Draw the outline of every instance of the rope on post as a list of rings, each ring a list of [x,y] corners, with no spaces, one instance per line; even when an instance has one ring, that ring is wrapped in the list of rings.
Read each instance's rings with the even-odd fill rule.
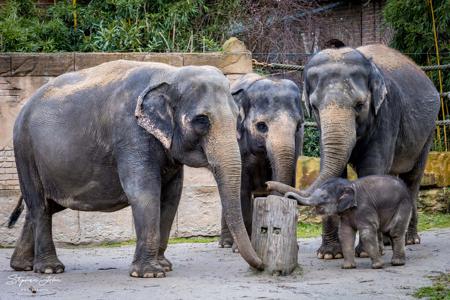
[[[258,62],[257,60],[253,59],[252,62],[255,67],[267,68],[274,69],[290,70],[303,71],[305,66],[301,65],[288,64],[272,63]],[[420,66],[420,67],[423,71],[444,70],[450,69],[450,64],[443,64],[445,65],[440,65]]]
[[[450,124],[450,119],[445,119],[447,120],[436,120],[435,122],[436,126],[449,126]],[[318,127],[318,126],[316,122],[304,122],[304,126],[307,127]]]

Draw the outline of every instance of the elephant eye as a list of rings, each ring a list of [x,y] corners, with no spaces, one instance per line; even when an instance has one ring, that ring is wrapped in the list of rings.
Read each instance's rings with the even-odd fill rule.
[[[195,131],[199,134],[202,135],[206,134],[209,129],[210,125],[210,121],[207,115],[197,115],[191,121]]]
[[[268,131],[268,127],[266,123],[264,122],[259,122],[256,124],[256,128],[259,132],[264,133],[266,133]]]
[[[301,121],[300,120],[297,124],[296,131],[297,132],[301,130],[303,125],[303,122]]]
[[[364,102],[357,102],[355,106],[355,110],[358,112],[360,112],[364,106]]]

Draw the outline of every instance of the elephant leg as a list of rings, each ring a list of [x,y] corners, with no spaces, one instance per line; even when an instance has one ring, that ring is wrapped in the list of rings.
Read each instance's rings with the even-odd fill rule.
[[[333,259],[333,258],[337,259],[343,257],[341,246],[339,240],[338,234],[339,220],[339,216],[335,215],[327,216],[323,217],[322,222],[322,243],[320,247],[317,251],[318,258],[323,259]]]
[[[391,261],[392,266],[400,266],[405,264],[405,238],[404,234],[393,237],[392,238],[392,245],[393,253]]]
[[[34,270],[35,272],[51,274],[52,273],[60,273],[64,271],[65,267],[57,257],[54,243],[52,237],[52,212],[48,206],[45,207],[40,205],[37,207],[33,207],[30,209],[34,227]]]
[[[378,243],[378,232],[376,228],[364,228],[359,231],[360,238],[362,241],[364,245],[365,250],[368,254],[371,259],[372,263],[372,268],[377,269],[382,268],[383,266],[383,261],[380,254]]]
[[[161,208],[160,232],[161,238],[158,255],[158,260],[159,264],[163,267],[164,271],[167,272],[172,270],[172,264],[165,256],[165,251],[166,251],[171,229],[177,210],[181,196],[183,183],[183,169],[181,168],[179,172],[167,183],[165,183],[162,189]]]
[[[383,256],[384,254],[384,241],[385,235],[381,232],[383,231],[378,231],[378,242],[380,255]]]
[[[161,166],[152,163],[147,157],[146,153],[136,151],[122,157],[118,155],[118,171],[122,187],[126,195],[131,206],[137,239],[134,257],[129,273],[133,277],[165,277],[165,273],[163,268],[158,261],[158,255],[160,244],[161,191],[161,178],[160,174]]]
[[[343,257],[343,252],[339,240],[339,226],[340,218],[337,216],[324,216],[322,219],[322,243],[317,252],[317,257],[321,259],[339,259]],[[345,178],[349,177],[348,176],[346,167],[340,177]]]
[[[406,237],[406,245],[415,244],[420,244],[420,237],[417,231],[418,218],[417,207],[417,200],[419,192],[420,187],[420,183],[423,175],[426,164],[427,157],[431,146],[433,135],[432,133],[429,138],[422,151],[414,167],[410,172],[401,174],[399,176],[405,183],[410,191],[413,203],[413,209],[407,232]]]
[[[11,258],[10,265],[14,270],[19,271],[29,271],[33,270],[34,252],[34,237],[33,228],[29,211],[27,209],[25,220],[20,237],[17,241],[15,247],[14,252]]]
[[[343,269],[350,269],[356,267],[355,258],[354,246],[355,242],[356,231],[352,227],[347,224],[342,224],[341,222],[339,230],[339,238],[341,242],[344,258],[344,262],[342,266]]]

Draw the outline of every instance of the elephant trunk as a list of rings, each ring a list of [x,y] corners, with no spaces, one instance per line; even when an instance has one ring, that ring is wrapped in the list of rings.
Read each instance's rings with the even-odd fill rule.
[[[271,126],[266,145],[268,156],[271,164],[272,172],[272,180],[280,182],[289,185],[293,185],[294,181],[295,173],[295,126],[289,126],[292,124],[285,122],[281,122],[275,126]]]
[[[240,254],[247,262],[251,266],[257,269],[263,269],[263,264],[261,260],[257,255],[252,246],[243,221],[240,198],[241,172],[241,160],[239,148],[237,141],[234,135],[223,135],[223,132],[235,132],[236,128],[234,118],[225,118],[212,126],[208,139],[205,146],[205,151],[210,166],[218,186],[220,196],[226,221],[234,240],[238,247]]]
[[[317,206],[319,204],[318,202],[318,198],[313,199],[313,198],[311,195],[307,197],[304,197],[300,195],[296,192],[289,192],[285,194],[285,197],[293,199],[295,199],[299,205],[313,206]]]
[[[332,177],[337,177],[341,176],[345,169],[356,141],[356,133],[353,109],[343,108],[335,104],[331,104],[319,111],[321,131],[321,152],[320,173],[318,177],[305,192],[301,193],[304,196],[309,195],[326,180]]]

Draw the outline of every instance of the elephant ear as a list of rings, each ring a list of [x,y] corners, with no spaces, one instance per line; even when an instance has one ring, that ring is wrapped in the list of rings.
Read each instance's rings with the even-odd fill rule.
[[[376,116],[381,106],[385,100],[387,94],[387,90],[384,78],[381,72],[372,60],[371,63],[371,71],[369,77],[369,85],[372,97],[372,104],[374,107],[375,114]]]
[[[342,194],[338,200],[337,207],[337,214],[342,213],[347,210],[354,207],[357,207],[356,197],[356,193],[355,189],[351,186],[345,186]]]
[[[171,147],[174,128],[172,108],[170,106],[170,99],[168,95],[169,84],[165,82],[154,85],[151,85],[144,89],[138,97],[135,113],[138,125],[142,127],[160,141],[165,148],[169,150]]]

